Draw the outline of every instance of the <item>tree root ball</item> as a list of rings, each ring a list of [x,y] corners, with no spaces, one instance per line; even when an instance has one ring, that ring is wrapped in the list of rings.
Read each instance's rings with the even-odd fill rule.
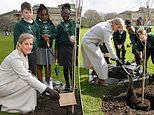
[[[148,99],[144,99],[143,103],[142,104],[141,98],[137,98],[139,99],[139,103],[136,104],[136,109],[138,110],[149,111],[151,107],[151,103]]]
[[[140,97],[133,99],[129,100],[129,101],[128,105],[132,108],[137,110],[148,111],[149,111],[151,107],[151,103],[148,99],[144,99],[143,102],[143,104],[141,98],[142,97]]]

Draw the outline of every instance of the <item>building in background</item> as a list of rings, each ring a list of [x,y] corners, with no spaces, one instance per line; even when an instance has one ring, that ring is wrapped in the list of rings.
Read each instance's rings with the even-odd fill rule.
[[[145,20],[144,21],[144,22],[146,26],[150,26],[154,25],[154,8],[150,8],[140,7],[138,11],[126,11],[119,14],[118,13],[119,17],[120,17],[125,20],[127,19],[131,21],[133,26],[137,25],[136,24],[136,20],[140,17]]]
[[[21,20],[21,15],[20,11],[14,10],[13,11],[5,13],[0,15],[0,30],[1,34],[3,31],[6,35],[12,32],[15,24],[20,18]],[[61,8],[63,4],[59,5],[57,6],[59,7],[47,7],[49,12],[50,18],[56,26],[57,25],[61,22],[62,19],[61,16]],[[76,17],[76,11],[75,4],[70,4],[71,8],[71,19],[74,19],[75,21]],[[38,7],[39,9],[39,4],[35,5],[33,7],[34,16],[34,20],[36,18],[36,14]],[[81,13],[80,11],[80,15],[81,17]]]

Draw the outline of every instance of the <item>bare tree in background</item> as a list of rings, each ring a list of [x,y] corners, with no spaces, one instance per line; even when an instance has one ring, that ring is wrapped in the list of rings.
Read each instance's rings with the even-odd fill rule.
[[[100,13],[99,13],[95,10],[87,10],[82,17],[81,22],[81,26],[84,27],[88,27],[89,28],[102,21],[102,17]]]
[[[95,10],[90,10],[90,9],[86,11],[83,15],[81,21],[81,27],[85,27],[89,28],[93,26],[102,21],[104,21],[112,19],[118,16],[118,14],[113,12],[114,13],[104,13],[100,12],[100,13]]]
[[[110,13],[104,14],[104,21],[112,19],[117,17],[118,15],[119,14],[112,12],[114,13]]]
[[[0,31],[5,33],[5,35],[7,35],[11,34],[12,31],[15,23],[13,20],[8,17],[2,17],[4,18],[0,18]]]

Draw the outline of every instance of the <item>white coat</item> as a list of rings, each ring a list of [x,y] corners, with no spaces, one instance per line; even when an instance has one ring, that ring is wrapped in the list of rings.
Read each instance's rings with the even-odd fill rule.
[[[101,44],[105,43],[105,44],[107,48],[109,53],[111,54],[111,58],[113,59],[117,59],[117,57],[114,51],[111,40],[113,36],[113,32],[111,23],[107,22],[102,22],[97,24],[87,31],[84,36],[82,42],[82,46],[81,46],[83,61],[83,67],[88,68],[90,68],[91,64],[93,66],[100,80],[101,79],[107,79],[108,77],[108,69],[107,64],[98,45]]]
[[[37,99],[36,90],[40,92],[41,93],[48,87],[42,83],[33,76],[31,74],[28,69],[28,59],[26,55],[26,57],[20,52],[17,49],[15,50],[7,56],[1,64],[0,67],[0,99],[1,111],[5,111],[14,113],[18,112],[22,113],[26,113],[35,110],[35,108],[37,104]]]

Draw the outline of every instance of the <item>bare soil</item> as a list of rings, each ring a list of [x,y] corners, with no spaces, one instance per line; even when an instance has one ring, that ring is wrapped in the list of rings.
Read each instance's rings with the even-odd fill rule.
[[[51,99],[49,96],[45,96],[39,95],[38,98],[38,103],[36,108],[34,112],[31,112],[24,115],[83,115],[82,110],[81,104],[81,100],[79,95],[80,94],[76,92],[75,94],[77,103],[78,104],[74,106],[74,113],[72,113],[72,106],[70,106],[60,107],[59,102],[59,101]]]
[[[149,111],[140,110],[130,107],[126,101],[127,89],[127,87],[123,86],[112,90],[109,94],[108,96],[104,97],[102,101],[103,111],[105,115],[154,115],[154,111],[153,104],[152,106]],[[148,98],[147,94],[151,95],[152,99],[151,98],[151,103],[152,105],[154,100],[154,93],[153,88],[154,90],[154,85],[147,85],[145,91],[146,91],[145,98]],[[133,89],[135,90],[134,91],[138,96],[139,98],[141,95],[141,88],[137,87]]]
[[[125,84],[118,85],[110,91],[110,93],[105,97],[103,97],[102,102],[102,110],[104,113],[104,115],[154,115],[154,79],[152,78],[150,78],[146,80],[146,83],[144,97],[144,102],[143,104],[141,100],[142,92],[142,84],[141,80],[139,81],[135,81],[133,87],[133,91],[135,95],[136,93],[137,98],[136,99],[136,105],[145,106],[146,104],[151,108],[146,109],[140,108],[138,108],[132,104],[133,100],[129,99],[128,98],[128,83],[123,83]],[[110,71],[109,74],[112,75],[111,77],[116,77],[121,78],[125,77],[126,79],[126,75],[121,71],[117,70],[116,71],[119,71],[119,73],[117,72],[113,75],[113,74],[115,71]],[[113,69],[115,70],[115,68]],[[150,106],[149,104],[150,102]],[[115,75],[117,76],[114,76]]]
[[[75,109],[72,109],[72,104],[71,106],[66,106],[60,107],[59,100],[53,100],[50,96],[38,94],[37,101],[37,106],[35,110],[35,111],[25,114],[23,115],[83,115],[82,111],[82,107],[81,102],[80,93],[79,89],[75,91],[75,96],[77,104],[73,107]],[[56,90],[60,93],[67,93],[70,91],[65,91],[64,89],[65,85],[61,82],[59,81],[53,80],[53,88]]]

